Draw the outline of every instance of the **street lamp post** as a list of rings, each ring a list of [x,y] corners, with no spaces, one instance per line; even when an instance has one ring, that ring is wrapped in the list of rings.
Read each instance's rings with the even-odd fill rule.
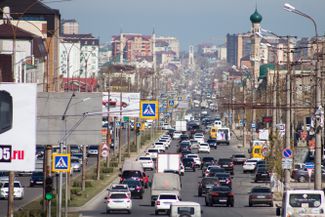
[[[319,61],[320,61],[318,52],[319,52],[318,38],[319,38],[318,34],[317,25],[314,19],[310,16],[299,10],[298,10],[293,6],[288,3],[284,3],[284,9],[288,11],[304,17],[313,22],[316,40],[316,62],[315,66],[316,78],[316,106],[315,110],[316,112],[315,131],[316,129],[315,138],[316,145],[315,150],[315,174],[314,189],[316,190],[320,190],[322,186],[322,182],[321,159],[321,151],[322,153],[321,146],[321,136],[322,128],[321,121],[323,114],[323,110],[321,104],[321,73],[319,69]]]

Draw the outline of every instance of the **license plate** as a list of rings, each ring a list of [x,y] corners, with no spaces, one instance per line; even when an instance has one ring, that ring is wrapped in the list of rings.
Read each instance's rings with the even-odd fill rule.
[[[262,174],[262,176],[267,176],[267,174]]]
[[[135,190],[135,188],[130,188],[130,190]]]
[[[223,165],[223,167],[228,167],[228,165]]]
[[[256,197],[260,199],[265,198],[265,196],[258,196]]]
[[[219,199],[220,202],[227,202],[227,199]]]
[[[120,203],[124,201],[122,200],[118,200],[114,201],[116,203]]]
[[[164,202],[164,204],[170,205],[172,203],[170,202]]]

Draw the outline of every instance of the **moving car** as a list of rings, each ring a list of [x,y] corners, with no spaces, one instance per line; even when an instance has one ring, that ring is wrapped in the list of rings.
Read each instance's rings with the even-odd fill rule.
[[[154,170],[154,163],[151,157],[149,156],[140,156],[139,158],[138,156],[138,160],[141,164],[144,170],[148,169],[153,170]]]
[[[178,202],[172,203],[170,207],[170,217],[201,217],[202,215],[201,205],[199,203],[187,201],[180,201]]]
[[[232,180],[229,173],[214,173],[214,176],[212,177],[217,177],[219,180],[220,185],[223,186],[227,186],[231,188],[232,188]],[[211,177],[213,176],[208,176]]]
[[[208,192],[209,190],[210,189],[215,186],[220,186],[219,179],[216,177],[204,177],[206,178],[202,178],[202,179],[198,184],[198,195],[199,197]]]
[[[204,173],[204,177],[214,177],[216,173],[226,173],[226,170],[217,165],[210,165],[212,166],[208,166],[208,167]]]
[[[24,197],[24,188],[20,182],[21,181],[14,181],[14,199],[23,199]],[[4,181],[0,183],[0,199],[6,199],[8,198],[9,188],[9,181]]]
[[[192,170],[194,173],[196,169],[195,163],[193,158],[184,158],[182,161],[184,168],[185,171],[188,169]]]
[[[254,171],[256,167],[256,163],[262,159],[256,158],[251,158],[247,160],[246,160],[243,165],[243,171],[244,173],[248,172],[252,172]]]
[[[193,135],[193,139],[197,140],[199,143],[204,143],[204,137],[203,133],[196,133]]]
[[[258,168],[256,172],[255,179],[254,181],[257,182],[261,181],[266,182],[270,182],[270,174],[267,169],[268,168],[262,167],[260,168]]]
[[[173,193],[160,193],[156,201],[155,202],[155,215],[158,215],[161,211],[169,213],[170,207],[171,204],[179,201],[178,195],[177,195]]]
[[[205,200],[206,207],[207,206],[212,206],[215,204],[224,204],[224,205],[233,207],[234,205],[234,195],[229,187],[225,186],[215,186],[211,188],[206,195]]]
[[[115,192],[121,192],[128,193],[126,194],[130,197],[128,198],[131,198],[131,192],[127,184],[112,184],[110,188],[108,189],[107,189],[110,193]]]
[[[180,137],[182,134],[182,132],[178,131],[174,131],[173,134],[173,139],[180,139]]]
[[[217,143],[216,139],[208,139],[207,142],[211,148],[213,148],[217,149]]]
[[[36,185],[43,185],[44,177],[44,173],[42,172],[33,172],[30,179],[30,187],[32,187]]]
[[[141,181],[136,180],[132,179],[127,179],[123,181],[122,184],[126,184],[129,188],[132,197],[137,197],[141,199],[143,198],[144,188]]]
[[[97,156],[98,154],[98,145],[90,145],[88,148],[87,154],[88,158],[90,156]]]
[[[251,207],[256,204],[265,204],[270,206],[273,207],[273,196],[270,188],[266,187],[257,186],[252,188],[250,193],[249,194],[249,206]]]
[[[72,168],[74,172],[80,172],[81,170],[82,165],[80,159],[76,157],[71,157],[71,168]]]
[[[106,201],[106,213],[108,214],[112,211],[117,211],[115,210],[122,211],[126,211],[130,214],[131,214],[132,206],[132,201],[128,194],[123,192],[113,192],[109,194],[108,197],[105,197]]]
[[[185,158],[190,158],[194,159],[195,165],[197,167],[201,167],[201,163],[202,165],[200,158],[198,154],[189,154],[185,156],[187,157]]]
[[[234,172],[234,165],[231,159],[229,158],[221,158],[219,159],[217,164],[222,168],[223,168],[228,172],[230,172],[233,176]]]
[[[146,155],[150,156],[154,161],[156,160],[159,153],[161,153],[161,149],[155,148],[148,148],[146,152]]]
[[[245,155],[243,154],[236,154],[232,155],[232,158],[231,158],[234,164],[244,164],[244,163],[247,159]]]
[[[206,153],[210,153],[210,147],[208,143],[202,143],[199,145],[199,149],[198,152],[200,153],[204,153],[202,152]]]

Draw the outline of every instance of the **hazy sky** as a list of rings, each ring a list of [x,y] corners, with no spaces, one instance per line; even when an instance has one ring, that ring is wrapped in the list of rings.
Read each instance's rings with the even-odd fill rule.
[[[80,29],[80,33],[92,33],[94,36],[99,37],[101,42],[110,41],[112,35],[119,34],[120,30],[127,33],[131,32],[134,33],[151,34],[154,27],[157,35],[164,35],[175,36],[179,39],[182,49],[187,49],[190,44],[196,45],[202,42],[208,42],[220,44],[224,41],[227,33],[235,33],[246,32],[250,30],[251,24],[249,17],[254,12],[256,4],[259,12],[263,17],[261,27],[272,31],[279,35],[295,35],[301,37],[314,35],[314,29],[311,21],[298,15],[288,12],[283,9],[283,4],[287,2],[293,5],[298,9],[313,17],[316,21],[320,35],[324,35],[325,31],[325,0],[211,0],[73,0],[69,2],[48,3],[49,6],[60,10],[62,19],[70,19],[74,18],[78,20]]]

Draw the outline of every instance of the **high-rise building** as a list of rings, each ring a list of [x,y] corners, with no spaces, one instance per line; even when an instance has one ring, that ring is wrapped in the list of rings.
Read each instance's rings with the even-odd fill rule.
[[[238,33],[240,34],[227,34],[226,46],[227,48],[227,62],[228,64],[237,66],[238,68],[240,67],[242,58],[247,56],[250,55],[251,48],[251,44],[250,40],[249,35],[248,33],[242,33],[244,34]]]

